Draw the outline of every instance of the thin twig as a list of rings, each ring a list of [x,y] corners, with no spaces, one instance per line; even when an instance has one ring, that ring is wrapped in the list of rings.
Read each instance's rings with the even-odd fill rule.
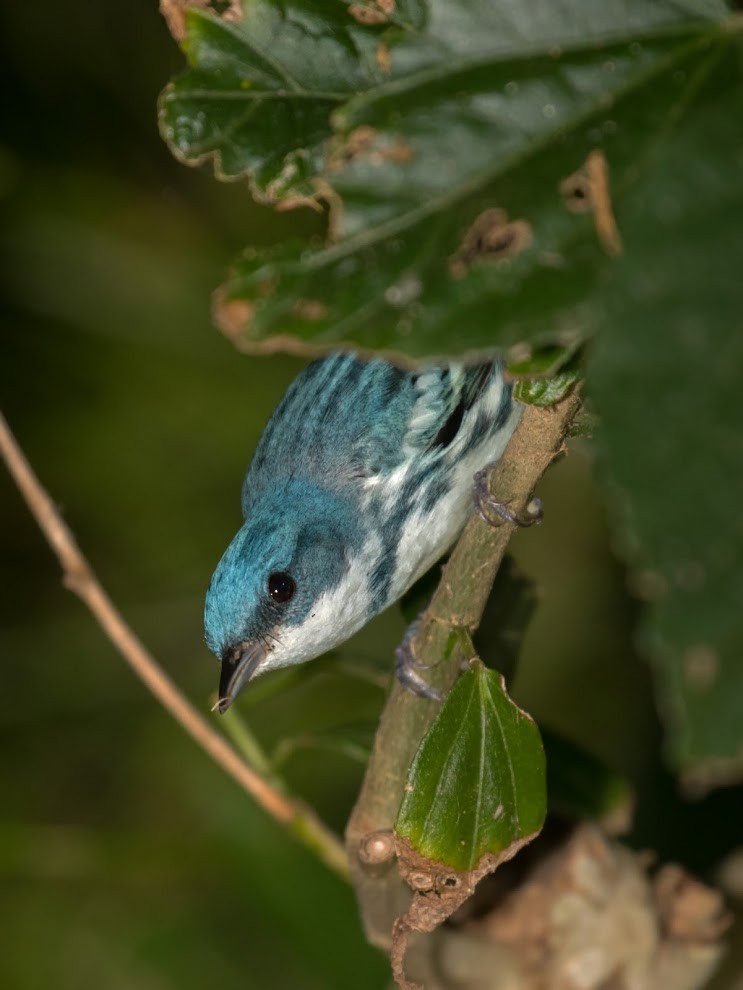
[[[171,681],[127,624],[106,593],[53,502],[39,481],[4,419],[0,413],[0,451],[21,493],[62,567],[64,584],[86,604],[124,659],[162,705],[197,743],[275,820],[287,827],[307,845],[335,872],[347,879],[348,873],[346,854],[340,841],[309,808],[283,794],[245,763],[224,738],[211,727]]]

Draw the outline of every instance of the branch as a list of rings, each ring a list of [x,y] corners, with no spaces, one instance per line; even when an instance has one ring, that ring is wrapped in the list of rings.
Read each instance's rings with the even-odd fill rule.
[[[392,859],[381,861],[375,850],[383,844],[384,834],[394,826],[412,758],[436,713],[436,704],[411,695],[395,682],[383,712],[362,789],[347,826],[346,840],[352,879],[359,901],[367,936],[372,943],[389,950],[393,920],[404,912],[410,899],[409,889],[400,879]],[[515,526],[507,522],[493,528],[474,513],[444,568],[437,590],[424,614],[413,647],[416,657],[427,666],[426,679],[444,696],[456,678],[464,656],[457,630],[475,632]],[[526,406],[518,427],[490,479],[491,490],[499,502],[507,504],[516,515],[523,515],[539,478],[563,448],[566,435],[581,402],[575,392],[550,409]]]
[[[345,852],[339,840],[310,809],[285,795],[244,762],[220,734],[213,729],[170,680],[124,620],[106,593],[53,502],[40,483],[3,417],[0,413],[0,451],[29,508],[62,567],[64,585],[82,599],[123,658],[161,704],[216,763],[220,766],[273,818],[291,831],[336,873],[348,879],[348,868]]]

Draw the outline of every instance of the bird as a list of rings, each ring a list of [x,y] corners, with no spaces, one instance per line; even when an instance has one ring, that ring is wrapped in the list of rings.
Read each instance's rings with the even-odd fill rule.
[[[487,498],[486,474],[502,455],[518,423],[521,410],[498,358],[471,364],[453,361],[411,371],[379,357],[366,359],[349,352],[337,352],[313,361],[294,379],[268,421],[245,475],[241,498],[243,522],[214,570],[204,604],[205,643],[221,662],[217,710],[224,714],[245,684],[267,671],[307,662],[339,645],[399,598],[451,548],[472,510],[473,478],[481,500]],[[404,685],[419,694],[435,697],[403,655],[396,672]],[[492,504],[498,514],[516,522],[506,506]]]

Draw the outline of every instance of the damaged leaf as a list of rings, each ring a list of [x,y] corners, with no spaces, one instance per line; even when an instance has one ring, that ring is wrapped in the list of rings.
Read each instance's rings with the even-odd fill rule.
[[[414,932],[430,932],[440,925],[471,896],[480,880],[511,858],[540,832],[546,813],[545,759],[539,732],[533,720],[513,703],[506,693],[503,677],[474,658],[451,690],[413,760],[395,828],[395,847],[400,874],[414,892],[408,910],[395,921],[390,955],[393,975],[399,987],[412,990],[418,986],[406,979],[404,965],[410,935]]]
[[[454,278],[463,278],[474,264],[483,262],[491,263],[515,257],[529,247],[532,241],[532,232],[529,223],[522,219],[510,221],[504,210],[492,208],[484,211],[478,216],[465,234],[459,247],[449,262],[449,273]]]
[[[160,124],[163,135],[176,157],[191,165],[211,159],[219,179],[248,178],[257,197],[270,201],[316,196],[311,180],[323,170],[324,142],[332,135],[331,113],[358,91],[369,88],[384,77],[376,60],[376,37],[350,17],[346,5],[336,2],[319,4],[297,0],[281,6],[267,0],[256,0],[243,8],[243,17],[229,22],[206,9],[188,8],[185,17],[187,33],[183,46],[191,67],[171,83],[160,99]]]
[[[242,348],[319,352],[344,343],[414,358],[464,353],[522,342],[572,345],[593,333],[601,275],[622,244],[622,210],[644,180],[643,162],[663,131],[683,124],[685,107],[696,71],[709,55],[731,43],[729,14],[722,0],[619,0],[589,6],[574,0],[555,8],[535,1],[472,5],[458,0],[359,3],[363,23],[339,0],[292,0],[282,5],[252,0],[240,21],[228,25],[203,10],[189,12],[186,50],[192,66],[162,97],[162,131],[178,156],[194,164],[211,156],[220,175],[249,178],[260,197],[289,205],[321,199],[329,206],[329,238],[324,246],[295,245],[292,251],[245,255],[236,262],[224,299],[250,302],[238,334]],[[307,320],[295,302],[309,297],[322,317]],[[582,193],[590,209],[578,213],[570,204]],[[584,185],[567,189],[565,180],[578,176]]]
[[[475,660],[453,687],[414,758],[395,828],[399,837],[407,840],[418,854],[458,871],[472,871],[485,855],[499,855],[513,845],[540,832],[546,809],[545,759],[538,730],[532,719],[515,705],[507,695],[501,675]]]

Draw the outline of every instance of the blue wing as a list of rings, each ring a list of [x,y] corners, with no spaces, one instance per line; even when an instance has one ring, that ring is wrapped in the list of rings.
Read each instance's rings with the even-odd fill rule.
[[[314,361],[294,381],[271,416],[252,461],[243,487],[243,509],[247,513],[251,501],[282,478],[304,477],[331,488],[392,471],[404,460],[416,457],[436,448],[448,446],[456,435],[465,413],[476,402],[497,366],[491,362],[468,367],[456,364],[411,373],[379,359],[364,361],[344,352]]]

